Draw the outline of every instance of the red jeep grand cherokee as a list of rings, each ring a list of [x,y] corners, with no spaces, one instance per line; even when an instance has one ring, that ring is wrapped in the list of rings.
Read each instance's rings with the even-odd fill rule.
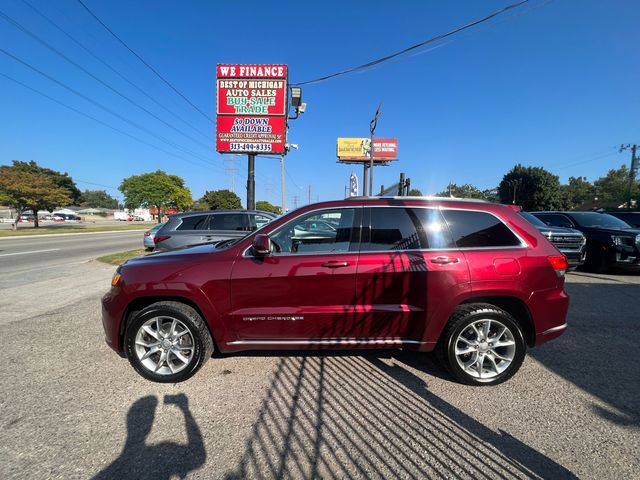
[[[493,385],[507,380],[521,367],[526,349],[563,334],[569,299],[563,288],[566,259],[536,228],[505,205],[455,199],[398,197],[394,198],[361,198],[320,203],[303,207],[276,220],[244,238],[134,258],[119,267],[102,302],[106,341],[116,352],[123,352],[142,377],[159,382],[179,382],[192,376],[211,356],[214,348],[223,353],[247,350],[401,348],[437,352],[455,378],[471,385]]]

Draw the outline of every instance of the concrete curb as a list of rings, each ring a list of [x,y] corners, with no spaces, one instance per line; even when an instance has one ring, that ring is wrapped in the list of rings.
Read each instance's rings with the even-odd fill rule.
[[[96,232],[91,232],[63,233],[38,234],[28,235],[22,235],[4,236],[0,237],[0,241],[7,239],[11,239],[28,238],[32,239],[35,238],[58,237],[64,236],[85,235],[115,233],[142,232],[149,230],[147,229],[133,229],[131,230],[108,230]]]

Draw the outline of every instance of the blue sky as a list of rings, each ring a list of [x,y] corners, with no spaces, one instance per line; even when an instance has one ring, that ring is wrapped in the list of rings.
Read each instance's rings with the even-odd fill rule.
[[[448,182],[473,183],[482,188],[493,187],[516,162],[548,168],[562,178],[583,175],[592,180],[630,160],[628,153],[617,153],[619,143],[640,142],[640,4],[633,0],[606,2],[595,0],[531,0],[527,5],[454,38],[364,72],[302,88],[307,112],[291,124],[289,141],[301,145],[286,158],[287,206],[306,203],[310,184],[313,201],[342,197],[352,167],[335,163],[336,137],[367,136],[369,121],[379,101],[385,101],[376,136],[399,138],[399,161],[375,170],[375,189],[396,182],[400,172],[406,172],[414,186],[429,194],[445,189]],[[69,172],[81,188],[115,190],[124,176],[160,169],[183,176],[196,199],[206,190],[230,187],[229,156],[214,153],[214,125],[175,94],[120,45],[73,0],[27,0],[179,118],[168,113],[76,45],[20,0],[3,0],[0,10],[98,77],[192,138],[187,138],[120,97],[0,18],[0,46],[144,129],[140,130],[0,54],[0,71],[68,105],[164,150],[155,149],[65,108],[1,76],[0,165],[14,159],[35,160],[41,165]],[[307,80],[374,59],[447,31],[508,5],[510,1],[298,2],[253,2],[84,0],[103,21],[203,111],[215,119],[215,64],[220,63],[288,63],[291,82]],[[256,160],[257,198],[280,204],[279,165],[276,158]],[[236,157],[235,191],[245,200],[246,157]]]

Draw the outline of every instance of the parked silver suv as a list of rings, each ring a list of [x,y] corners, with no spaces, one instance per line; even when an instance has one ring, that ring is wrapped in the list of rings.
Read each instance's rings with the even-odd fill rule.
[[[190,212],[170,215],[168,221],[161,229],[156,232],[154,239],[155,251],[166,250],[198,244],[207,243],[239,238],[243,237],[274,219],[276,215],[269,212],[254,210],[250,211],[242,210],[214,210],[216,211]]]

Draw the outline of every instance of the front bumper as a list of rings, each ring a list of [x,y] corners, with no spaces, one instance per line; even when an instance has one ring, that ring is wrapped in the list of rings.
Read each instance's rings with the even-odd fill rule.
[[[122,296],[117,295],[117,289],[113,288],[102,297],[102,323],[105,334],[105,341],[112,349],[119,353],[123,353],[123,348],[121,334],[121,326],[126,308],[126,303],[122,301]]]
[[[570,251],[560,250],[562,254],[564,254],[567,259],[569,268],[574,269],[580,266],[585,262],[586,256],[586,247],[578,251],[574,250]]]

